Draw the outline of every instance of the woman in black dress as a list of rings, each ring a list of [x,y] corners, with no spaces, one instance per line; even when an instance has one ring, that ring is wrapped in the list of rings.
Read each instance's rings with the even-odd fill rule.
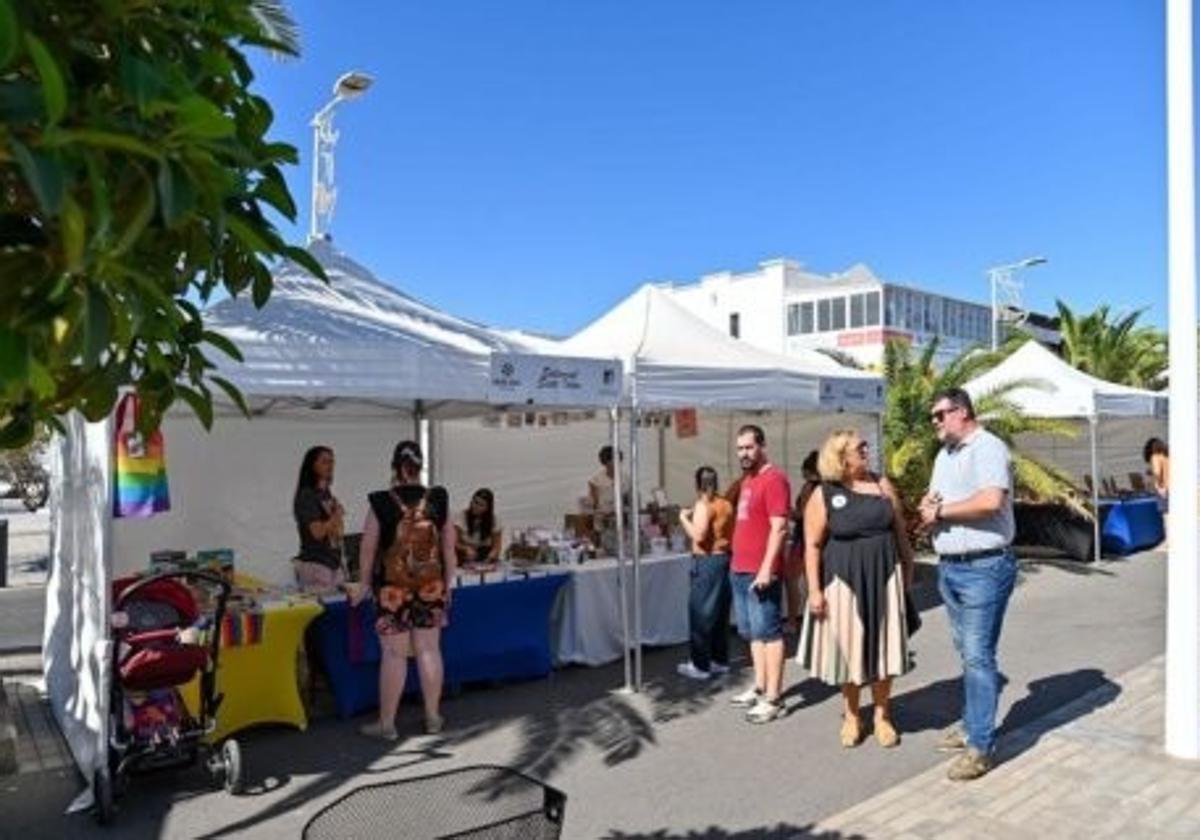
[[[824,445],[818,461],[822,484],[814,490],[804,510],[805,558],[809,585],[808,608],[797,657],[800,664],[824,682],[841,687],[844,703],[841,743],[847,748],[860,744],[864,732],[858,706],[862,686],[870,686],[874,704],[874,733],[881,746],[892,747],[900,742],[891,718],[889,705],[892,679],[910,669],[904,593],[912,578],[913,560],[898,497],[890,481],[870,473],[867,444],[855,430],[834,431]]]

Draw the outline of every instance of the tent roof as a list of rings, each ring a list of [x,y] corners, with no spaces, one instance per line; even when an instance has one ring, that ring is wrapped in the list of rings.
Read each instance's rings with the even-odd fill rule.
[[[1113,383],[1097,378],[1075,368],[1036,341],[1029,341],[998,366],[967,383],[966,389],[974,398],[1009,383],[1023,381],[1031,383],[1015,388],[1006,396],[1026,414],[1034,417],[1061,418],[1112,416],[1129,417],[1145,417],[1166,416],[1167,398],[1165,394]]]
[[[329,243],[317,241],[308,248],[325,268],[330,282],[326,284],[293,263],[286,263],[276,276],[273,294],[263,309],[256,309],[245,296],[216,303],[206,314],[213,328],[233,340],[243,352],[245,364],[224,360],[221,372],[249,396],[316,398],[345,397],[391,401],[430,400],[486,401],[491,351],[530,352],[534,349],[516,334],[501,334],[484,326],[443,313],[381,282],[371,271],[334,249]]]
[[[768,352],[724,334],[685,308],[659,287],[645,285],[562,344],[568,351],[623,360],[627,374],[636,374],[637,400],[642,406],[664,408],[687,407],[734,409],[807,408],[878,410],[882,403],[882,379],[873,374],[848,368],[815,351],[795,356]]]

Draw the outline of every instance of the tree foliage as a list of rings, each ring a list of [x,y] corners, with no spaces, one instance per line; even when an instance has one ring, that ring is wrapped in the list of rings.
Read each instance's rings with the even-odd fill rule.
[[[1002,361],[1027,339],[1018,335],[998,351],[968,350],[939,371],[934,365],[938,342],[932,341],[917,355],[907,342],[891,341],[885,346],[884,373],[887,384],[887,400],[883,421],[887,473],[896,485],[906,507],[912,513],[928,488],[936,456],[941,446],[929,418],[934,396],[947,388],[960,387]],[[1007,396],[1013,389],[1024,386],[1037,387],[1036,383],[1017,381],[973,400],[978,415],[986,428],[1008,444],[1013,455],[1016,490],[1023,496],[1039,500],[1063,502],[1078,509],[1079,491],[1067,475],[1056,467],[1039,461],[1014,446],[1015,437],[1026,432],[1074,437],[1076,432],[1071,424],[1062,421],[1027,417]]]
[[[1121,317],[1114,316],[1108,305],[1101,305],[1089,314],[1078,314],[1059,299],[1057,303],[1062,339],[1062,354],[1065,360],[1080,370],[1110,382],[1151,389],[1162,388],[1168,364],[1167,335],[1151,326],[1138,325],[1143,309]]]
[[[200,308],[216,293],[250,294],[259,306],[271,295],[273,261],[287,257],[323,277],[320,267],[303,249],[287,244],[266,215],[269,208],[292,220],[297,212],[280,167],[297,162],[297,150],[268,136],[274,117],[268,102],[251,91],[253,74],[242,50],[252,47],[293,54],[295,31],[280,3],[265,0],[0,0],[0,409],[0,448],[17,447],[31,439],[38,425],[74,408],[93,421],[108,415],[121,387],[133,385],[140,393],[148,428],[177,398],[186,401],[206,425],[212,422],[212,386],[241,399],[231,385],[213,374],[212,350],[238,358],[236,346],[207,328]]]

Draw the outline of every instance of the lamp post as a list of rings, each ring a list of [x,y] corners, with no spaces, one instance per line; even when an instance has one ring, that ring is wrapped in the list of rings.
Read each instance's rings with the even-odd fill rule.
[[[340,75],[333,88],[333,98],[315,114],[310,124],[314,131],[309,242],[315,241],[325,235],[332,220],[336,196],[334,161],[334,150],[339,134],[332,128],[335,109],[341,102],[359,97],[370,87],[374,80],[370,75],[355,70]]]
[[[1044,264],[1049,261],[1043,256],[1035,256],[1014,263],[990,268],[987,272],[990,280],[992,321],[991,344],[992,351],[996,351],[999,345],[1000,299],[1001,295],[1006,296],[1006,305],[1017,308],[1021,307],[1020,295],[1023,283],[1016,277],[1017,272],[1023,269]]]

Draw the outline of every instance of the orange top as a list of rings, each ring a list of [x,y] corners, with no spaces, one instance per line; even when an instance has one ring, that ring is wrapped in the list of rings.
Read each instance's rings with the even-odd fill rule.
[[[728,500],[720,496],[714,496],[707,504],[709,516],[706,534],[694,544],[695,553],[708,555],[725,554],[730,551],[734,525],[734,509]]]

